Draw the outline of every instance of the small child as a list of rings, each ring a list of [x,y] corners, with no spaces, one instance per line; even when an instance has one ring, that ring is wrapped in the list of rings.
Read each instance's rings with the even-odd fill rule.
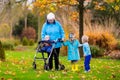
[[[84,62],[85,72],[89,72],[90,70],[90,66],[91,54],[90,48],[88,42],[88,36],[84,35],[82,37],[82,41],[83,45],[82,43],[83,49],[83,51],[85,59]]]
[[[46,35],[44,40],[42,40],[42,41],[44,45],[41,49],[41,50],[46,52],[49,53],[51,52],[52,46],[52,41],[50,41],[50,39],[49,35]]]
[[[69,36],[69,40],[68,40],[64,42],[63,41],[63,45],[68,47],[68,60],[71,60],[72,67],[72,71],[78,71],[78,65],[76,64],[79,59],[80,59],[79,50],[78,48],[80,45],[79,41],[76,39],[75,40],[75,36],[74,33],[70,33]]]

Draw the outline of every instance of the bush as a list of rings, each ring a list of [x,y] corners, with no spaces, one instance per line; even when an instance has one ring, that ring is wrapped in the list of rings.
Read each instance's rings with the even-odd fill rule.
[[[14,46],[17,46],[21,44],[20,40],[15,40],[14,42]]]
[[[26,37],[28,40],[32,40],[30,39],[35,40],[36,38],[36,32],[34,28],[30,27],[27,28],[22,31],[22,38]]]
[[[106,50],[110,50],[115,48],[117,43],[117,41],[113,35],[112,33],[107,32],[103,32],[99,33],[99,32],[95,34],[96,33],[90,33],[92,32],[86,34],[89,36],[89,43],[92,45],[97,45],[101,48],[105,48]]]
[[[6,50],[13,50],[14,48],[14,43],[10,42],[3,42],[3,48]]]
[[[118,50],[113,50],[115,51],[111,51],[111,52],[108,56],[113,59],[120,59],[120,51]]]
[[[0,59],[1,61],[5,61],[5,52],[2,45],[1,40],[0,43]]]
[[[117,43],[116,49],[119,50],[120,50],[120,39]]]
[[[34,45],[34,42],[31,38],[29,41],[29,45],[32,46]]]
[[[94,45],[90,46],[92,57],[100,57],[104,55],[104,49],[101,49],[97,46],[92,46]]]
[[[22,41],[22,45],[25,46],[33,46],[34,44],[34,40],[30,39],[29,41],[25,36]]]
[[[4,49],[11,50],[13,50],[16,45],[17,47],[20,43],[21,45],[20,40],[16,39],[11,38],[13,39],[1,38],[2,44]]]
[[[22,45],[25,46],[29,45],[29,42],[27,38],[25,36],[22,40]]]

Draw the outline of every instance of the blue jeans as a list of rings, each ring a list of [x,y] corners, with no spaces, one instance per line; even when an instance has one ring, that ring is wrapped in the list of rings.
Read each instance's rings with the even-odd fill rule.
[[[86,71],[90,70],[90,65],[91,55],[87,55],[89,56],[85,56],[84,64],[85,70]]]

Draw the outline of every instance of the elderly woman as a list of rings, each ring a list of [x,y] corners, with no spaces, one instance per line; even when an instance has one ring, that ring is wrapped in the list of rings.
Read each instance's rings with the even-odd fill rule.
[[[41,33],[41,37],[43,41],[46,35],[48,35],[50,36],[50,40],[56,40],[60,38],[63,40],[64,38],[64,31],[60,23],[56,20],[55,19],[55,15],[53,13],[49,13],[47,16],[47,20],[43,25]],[[49,69],[51,70],[53,67],[53,56],[54,58],[55,66],[55,70],[59,70],[59,65],[58,67],[59,63],[59,57],[60,47],[63,45],[59,42],[56,43],[51,56],[49,60]]]

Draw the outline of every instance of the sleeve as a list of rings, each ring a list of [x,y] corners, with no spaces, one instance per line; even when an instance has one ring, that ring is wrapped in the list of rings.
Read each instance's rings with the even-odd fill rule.
[[[60,30],[61,38],[65,38],[65,34],[62,26],[58,21],[58,24],[60,28]]]
[[[41,38],[43,41],[46,34],[46,30],[45,27],[46,29],[46,24],[44,22],[42,29],[41,34]]]
[[[86,45],[83,45],[83,51],[84,55],[87,55],[88,51],[88,49]]]
[[[68,41],[66,41],[64,42],[63,43],[64,46],[68,46]]]
[[[76,39],[77,43],[77,47],[81,47],[82,45],[83,44],[79,44],[81,43],[77,40]]]
[[[82,47],[83,45],[79,43],[78,47]]]

